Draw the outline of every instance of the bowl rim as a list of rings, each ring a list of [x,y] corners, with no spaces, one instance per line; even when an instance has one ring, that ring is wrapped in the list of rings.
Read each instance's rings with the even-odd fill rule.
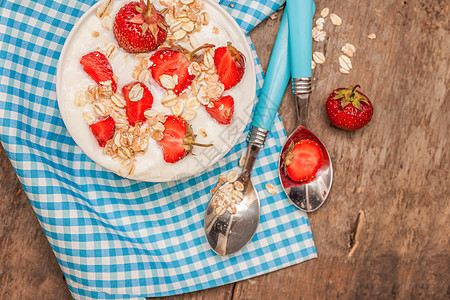
[[[119,174],[95,159],[94,155],[85,150],[83,143],[79,143],[74,137],[73,131],[76,130],[73,126],[68,126],[68,121],[64,116],[65,106],[63,102],[62,89],[62,79],[63,75],[62,66],[66,58],[66,55],[72,41],[82,23],[93,14],[95,15],[96,8],[101,5],[102,1],[97,2],[86,11],[75,23],[65,41],[58,60],[56,76],[56,96],[60,115],[69,134],[76,144],[82,151],[89,158],[98,165],[122,178],[145,182],[170,182],[199,176],[204,173],[229,153],[237,143],[244,132],[251,119],[253,108],[257,101],[256,92],[256,74],[255,59],[248,39],[243,30],[232,16],[222,7],[217,3],[211,0],[204,0],[205,6],[210,5],[220,13],[227,23],[233,30],[241,44],[246,48],[242,50],[246,55],[249,68],[246,69],[246,72],[250,72],[246,84],[251,85],[252,95],[249,103],[252,108],[243,122],[234,138],[227,149],[206,164],[201,170],[191,174],[184,175],[178,178],[176,175],[169,178],[145,179],[124,174]],[[120,2],[127,2],[127,0],[120,0]]]

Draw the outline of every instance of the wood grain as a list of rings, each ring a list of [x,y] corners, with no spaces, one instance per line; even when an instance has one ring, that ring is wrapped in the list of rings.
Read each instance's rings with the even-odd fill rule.
[[[313,72],[314,86],[307,126],[325,142],[331,155],[334,168],[334,180],[331,194],[324,207],[309,216],[319,258],[282,270],[240,282],[203,291],[171,297],[166,299],[444,299],[450,298],[450,199],[449,178],[450,160],[449,153],[450,117],[449,78],[450,52],[448,3],[442,0],[386,1],[329,0],[316,2],[318,13],[325,5],[342,18],[344,24],[335,28],[329,21],[325,26],[328,36],[324,43],[313,43],[313,51],[323,51],[327,59],[325,64],[317,67]],[[60,270],[29,203],[3,150],[0,154],[0,268],[0,299],[69,299],[70,295]],[[359,83],[375,105],[373,121],[365,128],[356,132],[346,132],[332,127],[327,119],[324,107],[327,95],[335,88],[348,86]],[[262,64],[266,70],[281,16],[282,11],[275,20],[268,19],[250,33]],[[338,57],[342,46],[349,41],[357,47],[350,76],[338,73]],[[289,134],[296,126],[293,102],[289,87],[279,111]],[[365,210],[366,222],[364,231],[359,234],[360,245],[352,257],[348,257],[350,239],[360,209]],[[367,35],[374,31],[378,37],[374,40],[367,39]]]

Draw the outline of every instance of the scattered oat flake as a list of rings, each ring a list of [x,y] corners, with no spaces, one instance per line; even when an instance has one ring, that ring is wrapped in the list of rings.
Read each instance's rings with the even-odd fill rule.
[[[340,26],[342,23],[342,19],[337,15],[333,13],[330,14],[330,19],[332,23],[336,26]]]
[[[180,101],[179,100],[176,104],[171,107],[172,113],[176,116],[180,116],[182,113],[184,109],[184,106],[182,102]]]
[[[87,95],[85,90],[78,90],[75,95],[75,99],[74,103],[78,106],[82,106],[86,105],[89,101],[89,99]]]
[[[242,154],[240,159],[239,162],[239,167],[243,167],[245,163],[246,157],[244,154]]]
[[[238,177],[238,172],[234,171],[232,171],[228,173],[227,177],[227,181],[232,183],[235,182]]]
[[[99,32],[97,31],[93,31],[92,33],[92,37],[98,37],[99,36]]]
[[[339,58],[339,62],[340,68],[339,70],[341,73],[346,75],[349,74],[352,67],[351,61],[349,57],[345,55],[340,55]]]
[[[199,131],[200,135],[203,137],[207,137],[207,133],[205,129],[204,128],[200,128]]]
[[[240,192],[244,191],[244,184],[240,181],[235,181],[234,184],[234,189],[238,191],[242,191]]]
[[[277,17],[277,11],[276,11],[270,15],[269,18],[273,20],[275,20]]]
[[[339,68],[339,72],[345,75],[346,75],[350,74],[350,70],[343,68]]]
[[[372,33],[368,35],[368,38],[374,40],[372,39],[376,39],[376,34],[374,33]]]
[[[316,67],[316,64],[312,59],[311,64],[311,68],[313,71]]]
[[[317,26],[312,29],[312,38],[317,42],[321,42],[325,40],[327,33],[319,28],[318,26]]]
[[[319,64],[323,64],[325,61],[325,57],[323,53],[317,51],[313,53],[313,59],[315,63]]]
[[[135,164],[132,164],[129,169],[129,170],[128,174],[131,175],[133,174],[136,168]]]
[[[349,43],[347,43],[342,47],[341,51],[346,55],[349,57],[353,57],[353,56],[356,51],[356,49],[354,45]]]
[[[104,0],[99,6],[97,9],[96,14],[97,17],[101,18],[106,14],[110,12],[112,5],[112,0]]]
[[[234,3],[230,3],[229,6],[232,8],[234,8],[235,4]]]
[[[321,25],[319,24],[323,25],[325,23],[325,19],[321,17],[320,19],[319,17],[316,21],[316,25]]]
[[[188,109],[187,109],[183,111],[181,117],[187,121],[190,121],[196,118],[197,114],[196,112]]]
[[[322,18],[326,18],[328,16],[329,12],[329,8],[328,7],[324,8],[321,12],[321,16]]]
[[[113,21],[111,16],[109,15],[104,15],[101,19],[101,25],[104,29],[109,30],[113,29],[112,28],[112,23]]]
[[[161,85],[165,88],[169,90],[173,90],[175,88],[175,84],[176,85],[172,76],[164,74],[165,75],[161,75],[159,79],[160,79]]]
[[[95,116],[93,112],[89,111],[85,111],[87,112],[83,112],[83,118],[85,122],[89,125],[92,125],[93,124],[95,120]]]
[[[276,186],[270,183],[267,183],[265,186],[266,190],[271,194],[274,195],[278,193],[277,188],[275,187]]]
[[[139,84],[135,84],[132,88],[129,93],[129,97],[130,101],[136,102],[142,99],[144,91],[143,87]]]

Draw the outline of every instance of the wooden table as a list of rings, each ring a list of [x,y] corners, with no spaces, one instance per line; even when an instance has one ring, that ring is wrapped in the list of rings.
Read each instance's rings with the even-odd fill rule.
[[[450,148],[449,47],[448,3],[442,0],[366,1],[353,0],[345,1],[316,1],[318,13],[326,6],[342,18],[343,24],[337,28],[328,21],[324,27],[328,34],[325,42],[313,44],[313,50],[325,52],[326,63],[317,67],[313,73],[313,95],[310,105],[308,127],[325,142],[333,160],[334,180],[330,197],[322,208],[309,216],[319,258],[262,276],[212,289],[173,297],[173,299],[342,299],[380,298],[385,299],[448,299],[450,295],[450,188]],[[61,271],[25,194],[2,148],[0,158],[0,299],[70,299],[70,294]],[[367,127],[356,132],[348,132],[334,128],[328,121],[324,107],[327,95],[335,88],[350,86],[358,83],[374,103],[375,109],[373,120]],[[276,18],[267,20],[253,30],[252,37],[262,64],[266,70],[282,12]],[[354,44],[357,50],[350,76],[338,73],[338,57],[342,46],[348,42]],[[289,134],[296,126],[293,102],[289,87],[279,111]],[[354,235],[355,221],[361,209],[365,211],[366,223],[359,230],[359,244],[352,257],[348,257],[350,241]],[[366,37],[374,31],[378,37],[372,41]]]

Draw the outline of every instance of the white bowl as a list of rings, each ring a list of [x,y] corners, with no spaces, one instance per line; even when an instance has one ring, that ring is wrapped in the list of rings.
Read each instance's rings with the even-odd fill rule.
[[[76,106],[74,102],[75,94],[78,90],[84,90],[94,82],[83,70],[79,61],[83,55],[104,46],[108,43],[117,45],[111,30],[105,30],[101,25],[96,13],[99,3],[90,8],[77,22],[70,33],[63,47],[57,69],[57,100],[63,120],[70,134],[86,155],[101,166],[117,174],[127,178],[143,181],[156,182],[165,182],[198,175],[221,159],[236,143],[250,120],[251,112],[256,99],[256,79],[254,61],[250,47],[242,30],[231,16],[217,4],[209,0],[204,0],[206,10],[210,16],[211,21],[209,25],[204,27],[196,36],[200,45],[206,42],[221,46],[225,46],[228,40],[246,56],[246,68],[244,76],[240,83],[223,94],[232,95],[235,101],[235,108],[233,120],[230,125],[220,125],[208,115],[203,107],[197,108],[197,117],[189,122],[197,134],[201,127],[207,131],[207,137],[202,137],[199,133],[196,141],[203,143],[213,143],[214,147],[208,148],[195,147],[192,154],[173,164],[164,162],[161,150],[156,141],[150,139],[146,154],[136,156],[136,169],[132,175],[128,175],[121,163],[104,154],[83,118],[83,112],[89,110],[89,105],[82,107]],[[119,54],[110,60],[115,74],[119,77],[118,86],[119,93],[122,86],[135,80],[131,76],[133,68],[139,60],[119,49]],[[162,106],[160,102],[165,91],[155,83],[147,84],[153,95],[154,99],[153,108],[163,111],[169,114],[170,110]],[[110,15],[114,17],[119,8],[130,0],[113,1],[113,9]],[[213,34],[212,26],[219,27],[219,34]],[[101,34],[97,37],[92,36],[93,30]],[[153,1],[156,6],[160,3]]]

